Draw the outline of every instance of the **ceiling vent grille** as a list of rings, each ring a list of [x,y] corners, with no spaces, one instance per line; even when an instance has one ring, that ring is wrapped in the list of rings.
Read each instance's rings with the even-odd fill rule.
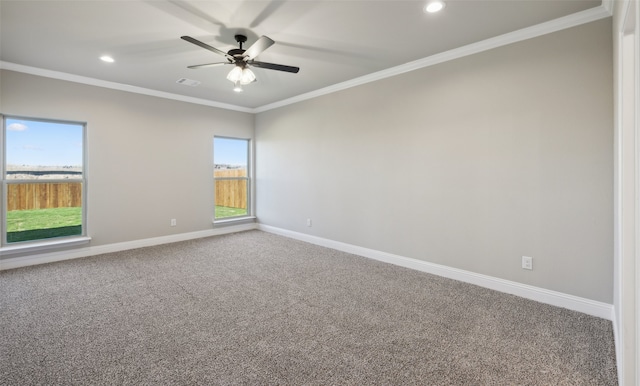
[[[202,82],[185,78],[181,78],[177,80],[176,83],[194,87],[199,85]]]

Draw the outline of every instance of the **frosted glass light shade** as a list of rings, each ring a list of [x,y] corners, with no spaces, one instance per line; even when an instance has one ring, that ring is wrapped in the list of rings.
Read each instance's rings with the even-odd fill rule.
[[[239,81],[242,75],[242,67],[236,66],[229,72],[228,76],[227,74],[227,79],[232,82],[235,83]]]
[[[250,69],[239,66],[235,66],[229,73],[227,76],[228,80],[234,83],[240,83],[240,85],[246,85],[255,81],[256,79],[255,75]]]
[[[245,67],[242,71],[242,76],[240,80],[241,85],[246,85],[255,81],[256,77],[254,73],[249,69]]]

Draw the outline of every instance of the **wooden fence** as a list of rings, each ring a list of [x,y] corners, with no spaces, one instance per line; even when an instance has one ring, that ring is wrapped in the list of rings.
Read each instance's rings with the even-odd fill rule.
[[[241,179],[243,180],[215,180],[215,205],[236,208],[247,209],[247,180]],[[214,177],[246,177],[246,169],[223,169],[214,171]]]
[[[49,208],[70,207],[82,207],[82,183],[78,182],[71,182],[67,183],[29,183],[7,184],[7,211],[18,210],[45,209]]]
[[[57,182],[55,183],[23,183],[7,185],[7,210],[24,210],[66,207],[82,207],[82,184],[78,182],[71,182],[67,183]],[[247,180],[215,180],[215,205],[243,209],[247,209]],[[214,170],[214,177],[246,177],[246,170],[240,169]]]

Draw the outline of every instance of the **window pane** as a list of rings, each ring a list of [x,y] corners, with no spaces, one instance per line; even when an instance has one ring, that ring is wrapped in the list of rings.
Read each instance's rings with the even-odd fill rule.
[[[249,140],[242,139],[224,138],[215,137],[214,140],[214,176],[215,217],[216,219],[240,216],[245,216],[249,214],[248,205],[248,184]]]
[[[7,185],[6,219],[7,229],[7,242],[9,243],[67,236],[82,235],[82,182],[70,182],[68,183],[11,183]]]
[[[14,119],[8,118],[6,122],[6,176],[7,180],[22,179],[81,179],[83,171],[82,163],[83,157],[83,125],[76,124]]]
[[[246,176],[248,161],[248,140],[224,138],[214,138],[214,166],[216,170],[243,170]]]
[[[87,233],[83,221],[85,217],[83,204],[84,198],[85,181],[83,159],[85,127],[83,123],[60,122],[12,117],[4,117],[4,167],[3,184],[7,194],[2,203],[4,220],[6,224],[3,240],[9,243],[38,240],[69,236],[81,236]]]
[[[222,218],[247,215],[247,179],[232,179],[230,180],[215,180],[215,218]]]

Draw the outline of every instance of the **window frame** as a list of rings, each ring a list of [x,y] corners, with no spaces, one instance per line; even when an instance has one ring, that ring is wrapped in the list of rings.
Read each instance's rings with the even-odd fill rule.
[[[215,135],[212,142],[213,160],[213,202],[214,206],[213,221],[214,225],[218,224],[233,223],[255,218],[253,211],[253,186],[252,182],[253,178],[253,140],[250,138],[226,136],[222,135]],[[215,139],[221,139],[245,141],[247,146],[247,167],[246,176],[242,177],[215,177]],[[216,203],[215,190],[216,181],[223,181],[225,180],[233,181],[234,180],[244,180],[246,183],[246,206],[247,204],[246,214],[242,215],[219,218],[216,217],[215,212]]]
[[[2,193],[2,202],[0,206],[0,256],[23,252],[46,251],[53,248],[85,244],[90,241],[87,222],[88,216],[88,165],[87,142],[87,122],[34,117],[5,114],[0,114],[0,148],[1,152],[0,167],[0,181]],[[7,120],[16,120],[82,126],[82,174],[81,178],[36,180],[14,179],[8,180],[7,175],[7,143],[6,139],[7,133]],[[81,184],[81,197],[82,213],[81,234],[23,241],[7,242],[8,186],[14,184],[62,183],[77,182]]]

